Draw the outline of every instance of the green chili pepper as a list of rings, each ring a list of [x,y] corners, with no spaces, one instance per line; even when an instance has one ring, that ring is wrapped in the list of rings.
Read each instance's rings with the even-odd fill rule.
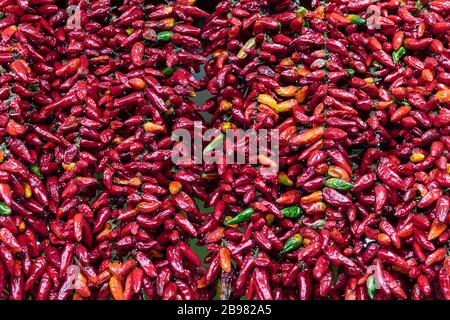
[[[172,31],[164,31],[157,33],[157,40],[163,42],[168,42],[172,39],[173,33]]]
[[[353,184],[346,181],[342,180],[338,178],[330,178],[325,181],[325,186],[331,188],[338,190],[350,190],[354,188],[354,186]]]
[[[404,47],[400,47],[400,48],[392,53],[392,57],[394,62],[395,63],[399,62],[402,57],[406,54],[406,49]]]
[[[420,10],[425,6],[421,3],[421,0],[417,0],[416,3],[416,7],[419,11]]]
[[[302,6],[300,7],[299,8],[295,10],[295,12],[297,16],[298,17],[303,18],[306,13],[308,13],[308,9]]]
[[[302,211],[300,207],[296,205],[297,206],[293,206],[287,207],[281,210],[281,212],[285,218],[286,217],[292,219],[298,218],[302,215]]]
[[[278,28],[278,32],[280,32],[282,28],[282,24],[279,22],[277,22]]]
[[[175,71],[174,68],[170,67],[166,67],[161,70],[161,71],[166,77],[170,77],[174,72]]]
[[[0,19],[2,19],[6,16],[5,15],[4,13],[0,13]]]
[[[335,285],[338,279],[339,275],[339,271],[338,267],[332,264],[331,263],[330,267],[332,274],[332,284]]]
[[[316,230],[322,230],[324,228],[326,221],[325,219],[320,219],[318,220],[317,220],[310,225],[310,227]]]
[[[373,297],[377,289],[377,285],[376,280],[374,276],[375,275],[370,275],[368,278],[366,283],[367,287],[368,294],[371,299],[373,299]]]
[[[41,171],[38,165],[34,164],[30,166],[31,173],[32,171],[36,176],[42,180],[43,178],[44,180],[44,176]]]
[[[0,215],[10,215],[11,213],[11,209],[8,205],[3,202],[0,202]]]
[[[214,138],[205,148],[203,152],[204,154],[212,151],[218,146],[222,143],[225,138],[225,134],[223,133],[221,133],[221,134]]]
[[[289,187],[293,186],[293,181],[288,177],[286,173],[282,172],[283,173],[279,173],[277,179],[279,183]]]
[[[285,243],[283,249],[279,252],[282,254],[292,251],[300,247],[302,243],[302,239],[303,240],[300,234],[295,234],[295,235],[289,238]]]
[[[355,70],[354,70],[350,68],[346,68],[347,73],[351,76],[353,76],[355,74]]]
[[[232,218],[228,220],[224,221],[227,223],[225,224],[231,225],[236,224],[241,222],[246,221],[252,216],[255,211],[253,208],[248,208],[241,211],[241,212]]]
[[[351,23],[359,25],[363,25],[366,24],[366,20],[357,15],[351,15],[350,20]]]

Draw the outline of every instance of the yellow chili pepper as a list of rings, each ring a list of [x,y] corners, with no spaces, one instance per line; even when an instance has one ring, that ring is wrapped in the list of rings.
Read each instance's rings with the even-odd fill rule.
[[[425,155],[423,153],[419,152],[414,152],[410,157],[410,161],[414,163],[417,163],[423,161],[425,159]]]
[[[297,105],[297,101],[294,99],[289,99],[278,104],[277,108],[276,106],[276,111],[277,113],[286,112],[290,112],[295,105]]]
[[[275,99],[271,96],[267,94],[260,94],[258,97],[258,102],[262,104],[264,104],[268,106],[274,110],[276,110],[278,105]]]
[[[32,192],[31,188],[28,183],[25,183],[24,186],[24,192],[25,198],[30,198],[32,196]]]
[[[178,181],[171,181],[169,184],[169,190],[170,194],[174,195],[178,193],[182,188],[182,184]]]
[[[74,162],[73,162],[66,164],[67,163],[63,163],[61,164],[64,170],[68,172],[71,172],[74,168],[76,165],[76,163]]]
[[[224,132],[228,131],[227,130],[235,128],[235,125],[233,123],[229,122],[226,121],[221,124],[221,130]]]
[[[237,55],[237,56],[239,59],[243,59],[247,57],[246,49],[247,50],[253,48],[256,44],[256,39],[254,38],[250,38],[244,45],[240,50]]]
[[[226,112],[224,111],[228,111],[233,108],[232,102],[226,99],[224,99],[219,102],[219,107],[221,111]]]

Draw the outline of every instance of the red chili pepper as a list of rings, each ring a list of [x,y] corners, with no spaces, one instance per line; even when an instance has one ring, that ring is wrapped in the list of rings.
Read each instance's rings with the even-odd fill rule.
[[[156,269],[151,261],[148,257],[146,257],[144,253],[140,252],[139,251],[136,255],[136,259],[146,276],[153,278],[155,278],[157,277],[157,273]]]
[[[450,276],[447,271],[443,268],[441,268],[438,273],[439,281],[441,292],[445,300],[450,300]]]
[[[401,242],[398,236],[397,232],[393,226],[387,221],[386,220],[382,220],[379,225],[381,231],[388,235],[392,242],[394,246],[398,249],[400,249],[401,245]]]
[[[39,202],[41,204],[44,206],[47,206],[49,202],[46,190],[42,182],[35,174],[31,174],[28,178],[28,182],[32,190],[33,194]]]
[[[377,171],[377,175],[381,181],[387,185],[400,190],[402,191],[406,191],[406,186],[401,178],[390,168],[389,168],[385,162],[380,161]]]
[[[134,64],[139,67],[143,65],[143,60],[144,52],[145,48],[143,43],[141,42],[136,42],[133,46],[131,52],[131,58]]]
[[[181,253],[179,249],[173,246],[169,246],[166,253],[167,259],[172,269],[177,277],[182,278],[188,277],[189,273],[183,266],[182,263]]]
[[[22,247],[20,245],[15,237],[9,230],[5,228],[1,228],[0,231],[0,241],[10,249],[14,252],[18,253],[23,251]]]
[[[426,257],[425,262],[428,265],[432,265],[441,261],[445,259],[446,255],[447,254],[445,249],[444,248],[441,248],[437,249]]]
[[[27,291],[39,280],[46,270],[47,264],[47,262],[44,257],[38,257],[34,262],[30,273],[27,279],[24,284],[24,291]]]
[[[205,285],[208,285],[212,283],[216,279],[220,272],[221,268],[220,269],[219,256],[217,255],[213,258],[205,272]]]
[[[408,270],[409,266],[407,262],[402,258],[400,256],[389,250],[385,249],[381,248],[383,249],[378,250],[377,255],[378,258],[400,268]]]
[[[72,244],[66,244],[61,254],[60,267],[60,275],[65,275],[68,268],[72,261],[73,256],[73,252],[75,248],[76,247]]]
[[[52,285],[51,280],[47,273],[44,273],[41,278],[37,292],[36,296],[36,300],[48,300],[49,295],[51,288]]]
[[[254,269],[255,278],[255,282],[256,292],[258,296],[261,300],[273,300],[272,292],[269,285],[269,278],[267,272],[263,269],[258,267]]]

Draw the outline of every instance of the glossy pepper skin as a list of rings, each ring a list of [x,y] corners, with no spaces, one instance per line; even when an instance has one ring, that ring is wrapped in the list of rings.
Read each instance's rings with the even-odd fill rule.
[[[298,234],[296,234],[288,239],[285,243],[283,248],[280,252],[281,254],[289,252],[298,248],[299,248],[302,243],[302,237]]]
[[[281,212],[283,216],[291,219],[295,219],[301,217],[302,213],[302,211],[300,207],[298,206],[290,206],[292,207],[287,207],[282,209]]]
[[[192,0],[175,0],[162,3],[127,1],[116,5],[107,1],[82,1],[73,16],[51,1],[2,0],[0,6],[0,97],[0,299],[119,300],[167,300],[220,299],[300,300],[315,299],[339,300],[448,299],[449,265],[446,248],[449,239],[448,192],[450,185],[450,112],[449,7],[445,1],[342,1],[301,3],[293,0],[273,1],[219,1],[207,12]],[[173,136],[180,129],[201,141],[185,163],[174,163],[173,150],[188,153]],[[259,142],[254,155],[245,138],[230,139],[229,133],[239,133],[252,128],[260,139],[276,129],[276,135]],[[221,150],[233,142],[232,150],[246,155],[243,163],[230,160]],[[204,104],[194,98],[206,90],[210,95]],[[207,163],[205,156],[217,156],[217,162]]]
[[[253,208],[248,208],[238,213],[236,216],[232,218],[227,220],[226,223],[229,225],[236,224],[241,222],[246,221],[252,216],[255,211]]]
[[[328,187],[339,190],[343,190],[344,191],[353,189],[353,184],[343,180],[336,178],[330,178],[325,181],[325,186]]]

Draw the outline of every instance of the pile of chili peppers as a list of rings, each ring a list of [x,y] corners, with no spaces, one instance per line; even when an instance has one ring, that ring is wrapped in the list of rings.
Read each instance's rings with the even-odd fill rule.
[[[450,299],[450,48],[450,4],[447,0],[387,1],[354,0],[312,1],[307,5],[295,0],[223,0],[209,13],[196,6],[194,0],[177,0],[155,5],[142,0],[111,1],[0,0],[0,299],[74,300],[219,299],[335,300]],[[197,163],[173,164],[171,156],[177,145],[170,135],[177,129],[187,130],[194,136],[212,128],[214,139],[203,142],[204,152],[225,144],[228,131],[275,129],[279,132],[279,161],[259,153],[255,163]],[[212,97],[198,105],[195,96],[206,89]],[[249,152],[245,140],[237,141],[235,148]],[[276,169],[274,174],[267,173],[266,168]]]

